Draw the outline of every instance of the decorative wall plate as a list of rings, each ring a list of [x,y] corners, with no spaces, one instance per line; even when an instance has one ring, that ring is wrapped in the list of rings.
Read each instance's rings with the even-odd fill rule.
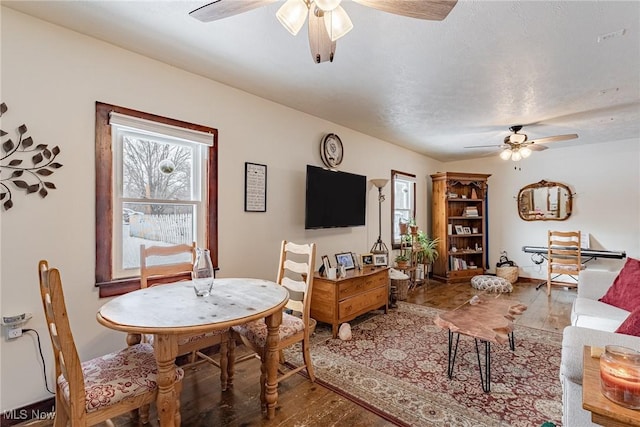
[[[336,134],[331,133],[322,138],[320,149],[321,157],[323,162],[327,167],[332,168],[338,166],[342,162],[344,153],[343,150],[343,145],[340,139]]]

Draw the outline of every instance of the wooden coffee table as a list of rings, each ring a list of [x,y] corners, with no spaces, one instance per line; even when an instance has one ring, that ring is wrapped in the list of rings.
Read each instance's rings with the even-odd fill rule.
[[[453,310],[442,313],[436,316],[434,323],[444,329],[448,329],[448,377],[452,379],[460,334],[474,338],[483,392],[490,392],[490,368],[491,356],[490,347],[491,343],[504,344],[508,342],[511,350],[515,350],[515,342],[513,321],[515,315],[519,315],[526,310],[527,306],[513,300],[502,299],[498,296],[483,295],[478,295],[478,301],[474,304],[469,301]],[[484,345],[484,373],[481,361],[478,341]]]

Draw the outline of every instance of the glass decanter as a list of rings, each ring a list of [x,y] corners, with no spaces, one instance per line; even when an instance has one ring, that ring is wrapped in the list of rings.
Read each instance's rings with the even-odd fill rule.
[[[210,255],[210,251],[208,249],[196,248],[196,254],[193,267],[192,278],[193,285],[197,296],[203,296],[201,297],[209,296],[213,285],[214,271]]]

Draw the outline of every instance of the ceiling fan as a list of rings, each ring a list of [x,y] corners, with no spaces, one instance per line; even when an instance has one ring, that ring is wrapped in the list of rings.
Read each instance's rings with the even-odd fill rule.
[[[341,0],[287,0],[279,9],[276,16],[283,26],[294,36],[299,32],[308,16],[309,20],[308,29],[310,48],[314,62],[319,63],[327,61],[332,62],[335,54],[336,40],[343,36],[353,28],[353,24],[344,9],[340,6]],[[439,21],[444,19],[456,4],[458,0],[352,0],[358,3],[382,11],[414,18]],[[209,22],[222,19],[273,3],[278,0],[216,0],[190,12],[189,15],[203,22]]]
[[[559,135],[529,140],[526,134],[518,132],[524,127],[521,125],[515,125],[508,128],[512,133],[504,138],[503,144],[495,145],[469,146],[463,148],[479,148],[498,147],[501,149],[500,156],[503,160],[510,160],[517,161],[529,157],[532,151],[542,151],[547,149],[548,147],[542,144],[559,141],[569,140],[578,138],[578,134],[569,134]]]

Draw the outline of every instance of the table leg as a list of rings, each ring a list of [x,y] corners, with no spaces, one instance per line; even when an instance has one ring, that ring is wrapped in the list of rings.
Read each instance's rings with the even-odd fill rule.
[[[482,366],[480,359],[480,354],[478,346],[478,339],[474,339],[475,343],[476,350],[479,369],[480,373],[481,381],[482,388],[484,392],[490,392],[490,364],[491,360],[490,349],[490,341],[479,340],[484,343],[485,355],[485,365],[484,376]]]
[[[515,351],[515,338],[514,331],[512,331],[508,334],[509,342],[510,350]]]
[[[229,338],[227,346],[227,382],[226,389],[232,387],[234,378],[235,371],[235,367],[236,359],[235,361],[236,339],[234,334],[230,329],[229,334]]]
[[[278,396],[277,381],[279,354],[278,348],[279,340],[279,328],[282,321],[282,312],[278,310],[271,315],[266,317],[265,321],[268,331],[266,342],[265,357],[266,373],[265,396],[265,400],[267,411],[267,418],[272,420],[275,416],[275,412]]]
[[[157,382],[158,386],[158,394],[156,404],[161,427],[179,427],[181,422],[179,408],[179,394],[176,390],[175,377],[175,361],[178,352],[177,335],[170,334],[166,335],[156,334],[154,340],[154,347],[158,370]]]
[[[449,335],[448,342],[448,367],[447,374],[449,379],[451,379],[453,375],[453,372],[455,360],[457,354],[457,350],[460,336],[459,334],[455,334],[457,338],[455,341],[455,347],[453,344],[453,340],[454,332],[449,330],[448,337]],[[453,354],[451,353],[453,349]]]
[[[127,344],[129,347],[138,344],[142,341],[142,335],[138,333],[128,333],[126,339]]]

